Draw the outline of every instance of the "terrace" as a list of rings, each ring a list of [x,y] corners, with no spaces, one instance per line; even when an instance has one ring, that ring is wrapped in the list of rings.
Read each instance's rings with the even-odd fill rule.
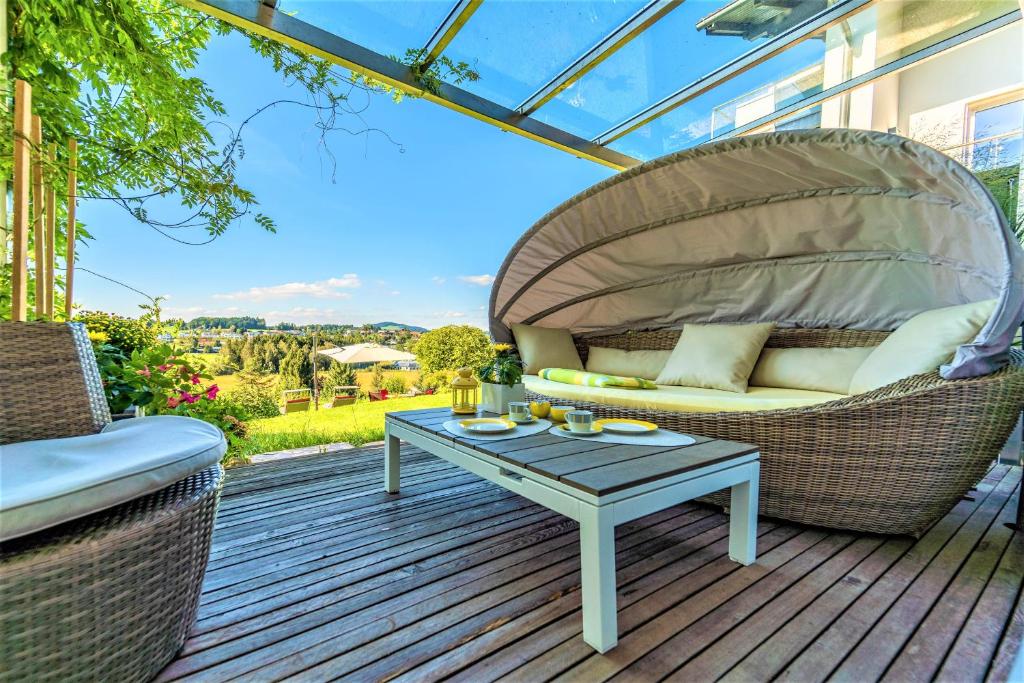
[[[602,405],[604,385],[554,395],[536,368],[570,368],[570,364],[535,364],[525,396],[613,417],[651,420],[695,443],[735,445],[761,477],[760,515],[753,513],[756,561],[737,554],[738,482],[730,499],[709,499],[705,490],[610,527],[616,644],[596,646],[583,605],[594,602],[595,572],[585,551],[594,533],[564,501],[601,500],[602,491],[568,491],[572,475],[637,469],[657,458],[687,461],[662,474],[630,474],[639,499],[719,473],[684,448],[599,444],[546,432],[492,442],[441,435],[453,409],[432,407],[388,418],[405,424],[382,444],[253,462],[222,471],[216,459],[165,488],[119,503],[109,522],[94,507],[62,520],[57,540],[16,534],[0,556],[15,577],[0,594],[0,667],[25,680],[52,658],[52,674],[99,679],[182,681],[274,680],[1009,681],[1024,677],[1024,532],[1022,525],[1022,355],[1017,337],[1024,289],[1018,268],[1024,64],[1006,64],[1005,54],[1022,46],[1021,10],[1014,1],[891,0],[544,3],[542,11],[503,1],[321,3],[298,0],[181,0],[181,4],[321,58],[343,69],[615,170],[691,179],[700,200],[607,182],[545,218],[513,249],[493,285],[489,320],[494,341],[516,342],[527,366],[530,352],[516,328],[534,322],[563,331],[581,369],[594,350],[669,352],[693,320],[759,323],[749,301],[773,302],[794,287],[807,287],[802,301],[770,310],[783,324],[763,335],[756,351],[878,349],[917,314],[997,299],[974,331],[928,368],[856,391],[807,390],[825,397],[770,392],[765,406],[678,411],[644,404],[630,388],[628,403]],[[699,234],[712,235],[692,252],[728,249],[728,231],[690,229],[711,197],[726,215],[755,176],[771,198],[797,193],[779,179],[808,180],[828,171],[829,187],[807,186],[841,203],[852,186],[853,204],[822,204],[801,217],[821,230],[785,232],[787,216],[747,222],[778,236],[771,257],[728,252],[731,265],[795,257],[795,267],[807,266],[806,238],[831,262],[884,244],[910,285],[891,297],[882,268],[805,282],[723,281],[708,294],[706,319],[674,287]],[[92,434],[110,418],[80,329],[30,323],[1,327],[4,368],[29,369],[42,389],[31,407],[12,406],[0,443],[20,446],[83,433],[112,439],[145,428],[146,419],[119,421],[108,433]],[[821,128],[898,133],[962,163],[947,176],[923,145],[896,156],[886,135],[835,138],[864,151],[797,164],[770,150],[734,181],[724,159],[750,135]],[[882,223],[873,196],[931,197],[900,217],[903,223],[862,249],[829,240],[830,221],[862,211]],[[600,250],[612,242],[650,231],[662,196],[683,237],[633,242],[629,264]],[[472,62],[483,78],[462,84],[424,82],[422,72],[441,57]],[[67,632],[88,653],[71,662],[40,645],[49,631]],[[641,164],[707,143],[707,176],[687,170],[699,157],[680,155],[663,166]],[[916,277],[919,251],[946,274]],[[42,387],[52,364],[70,377],[58,387]],[[172,431],[135,439],[172,450]],[[15,223],[28,221],[28,185],[21,208],[15,187]],[[200,422],[205,440],[213,453],[222,434]],[[12,319],[27,300],[15,277]],[[74,601],[67,607],[58,586],[70,576]],[[586,212],[606,198],[616,218]],[[14,330],[45,326],[42,342]],[[792,138],[811,145],[833,143],[824,135]],[[851,313],[840,304],[861,296],[866,305]],[[82,614],[117,599],[93,621]],[[878,190],[879,175],[901,179]],[[60,550],[72,537],[86,549]],[[985,261],[1006,253],[1006,268]],[[413,60],[391,59],[413,46]]]

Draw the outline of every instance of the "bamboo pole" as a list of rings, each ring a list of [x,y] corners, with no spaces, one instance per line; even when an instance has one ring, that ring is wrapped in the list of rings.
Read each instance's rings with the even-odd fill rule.
[[[45,299],[44,290],[46,278],[45,265],[45,237],[44,233],[45,213],[45,202],[42,178],[42,129],[41,118],[37,115],[33,115],[31,128],[32,160],[32,205],[35,272],[35,315],[37,319],[45,316]]]
[[[46,238],[45,247],[46,255],[45,310],[46,315],[51,321],[54,317],[55,278],[56,246],[56,191],[53,183],[49,181],[46,185],[45,195],[46,209]],[[56,167],[56,143],[49,143],[47,156],[51,171]]]
[[[30,169],[31,165],[29,136],[31,129],[31,86],[23,80],[16,80],[14,84],[15,92],[14,102],[13,143],[14,156],[13,179],[13,224],[12,289],[11,320],[16,321],[25,321],[27,314],[27,255],[29,212]]]
[[[69,321],[72,316],[74,263],[75,259],[77,185],[77,141],[72,137],[68,142],[68,170],[66,251],[65,290],[65,316]]]

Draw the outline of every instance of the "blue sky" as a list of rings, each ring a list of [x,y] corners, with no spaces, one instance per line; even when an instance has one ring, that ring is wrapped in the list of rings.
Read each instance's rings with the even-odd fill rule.
[[[338,163],[334,183],[326,156],[318,152],[319,135],[309,110],[285,104],[256,118],[245,131],[246,157],[240,162],[240,182],[257,193],[261,210],[276,219],[278,234],[267,234],[246,217],[213,244],[195,247],[173,243],[104,201],[82,201],[78,213],[96,239],[80,250],[79,265],[153,295],[166,295],[165,315],[189,319],[201,315],[259,315],[270,321],[363,323],[390,320],[433,327],[457,322],[485,326],[489,283],[513,242],[538,218],[569,196],[614,173],[608,169],[423,101],[407,99],[396,105],[386,96],[375,96],[355,128],[372,127],[384,130],[402,149],[378,134],[352,137],[342,132],[330,135],[330,148]],[[302,98],[300,90],[286,87],[279,76],[236,35],[214,37],[197,70],[229,110],[228,124],[235,125],[259,107],[277,98]],[[136,315],[144,297],[85,272],[76,281],[76,302],[86,309]]]

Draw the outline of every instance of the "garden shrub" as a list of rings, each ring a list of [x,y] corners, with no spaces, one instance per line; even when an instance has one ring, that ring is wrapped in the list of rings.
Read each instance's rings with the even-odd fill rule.
[[[450,325],[424,333],[413,347],[413,351],[423,372],[434,372],[440,370],[455,370],[461,367],[477,368],[489,362],[494,354],[489,338],[481,329],[468,325]]]
[[[389,394],[395,394],[393,395],[404,394],[408,389],[408,385],[405,378],[398,374],[392,374],[383,380],[383,388],[387,390]]]
[[[424,391],[432,390],[436,393],[441,393],[449,391],[451,387],[451,383],[454,378],[454,374],[452,371],[441,370],[433,372],[427,372],[421,373],[417,386]]]
[[[121,351],[126,356],[130,356],[136,349],[143,349],[156,345],[156,330],[145,320],[129,318],[99,311],[85,311],[75,317],[73,321],[84,323],[90,334],[103,334],[106,338],[106,343]]]
[[[239,373],[239,385],[226,394],[227,398],[237,405],[252,419],[275,417],[280,414],[276,389],[276,380],[272,377],[247,372]]]
[[[376,364],[373,366],[370,380],[371,388],[375,390],[380,390],[385,388],[384,383],[385,379],[384,366],[383,364]]]

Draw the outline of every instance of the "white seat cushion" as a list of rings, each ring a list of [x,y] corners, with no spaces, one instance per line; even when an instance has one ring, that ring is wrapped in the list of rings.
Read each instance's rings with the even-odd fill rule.
[[[196,419],[178,416],[155,416],[111,423],[98,434],[76,437],[25,442],[0,446],[0,542],[31,533],[117,505],[158,490],[219,462],[227,447],[223,434],[214,426]]]
[[[657,389],[644,391],[611,387],[592,387],[559,383],[524,374],[523,381],[527,390],[557,399],[589,402],[634,409],[697,413],[771,410],[803,407],[845,398],[844,394],[781,388],[759,387],[749,387],[746,393],[703,388],[665,385],[659,385]]]

